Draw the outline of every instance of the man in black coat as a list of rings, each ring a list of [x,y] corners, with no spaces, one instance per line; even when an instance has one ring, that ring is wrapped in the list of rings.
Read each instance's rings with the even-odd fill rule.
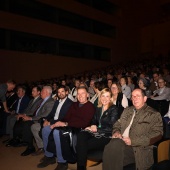
[[[60,86],[59,86],[57,90],[57,94],[58,100],[57,99],[53,107],[51,112],[50,113],[44,120],[43,127],[44,125],[44,131],[47,127],[48,130],[49,125],[51,125],[58,121],[62,120],[63,118],[66,114],[68,110],[72,103],[72,102],[68,97],[68,90],[66,86],[62,85]],[[34,153],[32,154],[33,156],[38,155],[42,153],[43,153],[43,146],[44,148],[43,142],[39,135],[39,130],[40,132],[41,127],[40,123],[36,123],[32,125],[31,128],[33,134],[37,145],[38,146],[38,150]],[[47,137],[49,136],[49,133],[46,133]]]

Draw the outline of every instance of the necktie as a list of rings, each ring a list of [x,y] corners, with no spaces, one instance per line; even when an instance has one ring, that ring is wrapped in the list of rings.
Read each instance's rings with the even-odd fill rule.
[[[42,106],[43,104],[43,99],[38,106],[33,114],[33,116],[36,116],[38,112]]]
[[[17,108],[16,113],[20,113],[19,112],[21,101],[22,98],[19,98]]]

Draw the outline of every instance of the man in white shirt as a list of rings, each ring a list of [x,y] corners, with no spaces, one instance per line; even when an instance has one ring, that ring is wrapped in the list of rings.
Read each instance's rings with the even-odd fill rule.
[[[62,85],[58,87],[57,91],[57,95],[58,99],[55,103],[49,115],[45,118],[44,119],[43,127],[45,127],[51,125],[60,120],[64,117],[72,103],[72,102],[68,97],[68,88],[66,86]],[[36,123],[31,126],[31,128],[32,132],[35,139],[36,143],[38,147],[38,150],[31,155],[34,156],[39,155],[43,153],[43,141],[39,134],[39,133],[41,129],[41,125],[40,123]]]

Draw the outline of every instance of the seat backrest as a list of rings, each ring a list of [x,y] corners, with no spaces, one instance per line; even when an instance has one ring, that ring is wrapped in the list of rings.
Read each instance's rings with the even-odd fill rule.
[[[169,155],[170,157],[169,152],[170,154],[170,140],[168,140],[161,142],[158,146],[158,153],[157,151],[158,155],[158,162],[166,160],[169,160],[170,159]]]

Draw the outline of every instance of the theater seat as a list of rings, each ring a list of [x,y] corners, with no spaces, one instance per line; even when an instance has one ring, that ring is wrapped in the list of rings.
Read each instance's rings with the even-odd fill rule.
[[[102,162],[102,159],[103,151],[99,151],[101,150],[97,151],[92,151],[88,153],[87,167],[95,166]],[[135,163],[133,164],[131,164],[124,166],[123,170],[135,170]]]

